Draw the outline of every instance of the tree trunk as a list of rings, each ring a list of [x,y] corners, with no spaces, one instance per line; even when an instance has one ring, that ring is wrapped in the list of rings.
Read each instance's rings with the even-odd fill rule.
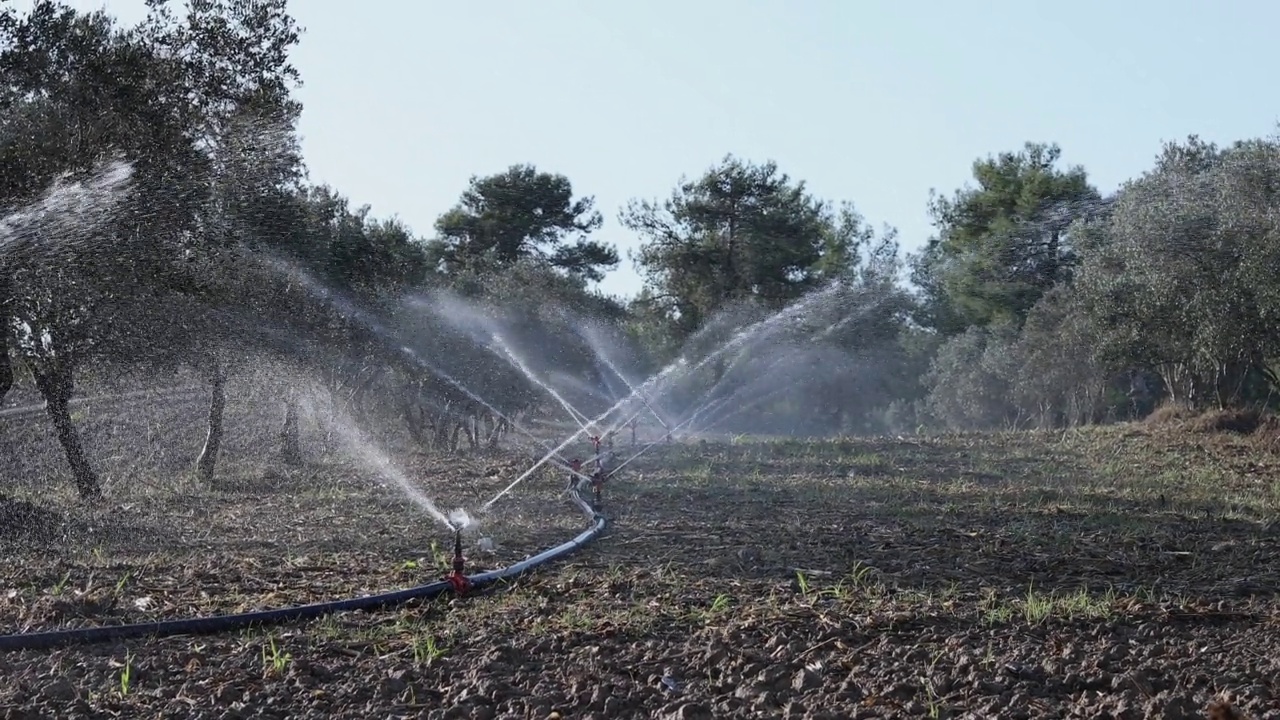
[[[479,437],[482,421],[479,412],[472,414],[466,424],[465,430],[470,450],[474,452],[479,448],[480,442]]]
[[[298,404],[296,396],[291,391],[286,399],[286,408],[284,420],[280,432],[280,448],[282,460],[287,466],[298,466],[302,464],[298,416]]]
[[[219,361],[214,360],[210,377],[210,398],[207,425],[206,441],[196,462],[197,476],[205,483],[212,483],[224,432],[224,415],[226,403],[226,372]]]
[[[11,321],[9,313],[9,292],[7,282],[0,279],[0,403],[2,403],[8,392],[12,389],[14,382],[13,361],[10,355],[8,343],[10,330],[8,326]]]
[[[74,385],[71,370],[57,364],[47,371],[33,364],[29,364],[35,383],[45,402],[46,413],[54,427],[57,438],[63,449],[80,497],[85,500],[95,500],[101,497],[101,489],[98,478],[88,460],[73,423],[69,408],[69,403]]]
[[[8,392],[11,390],[14,383],[14,377],[11,358],[7,348],[2,340],[0,340],[0,403],[2,403]],[[1,316],[0,320],[4,320]]]
[[[449,438],[450,429],[453,422],[453,418],[447,409],[440,411],[435,424],[434,435],[433,448],[438,450],[446,448]]]
[[[492,428],[489,434],[487,444],[490,449],[497,449],[501,436],[507,424],[506,418],[495,418],[493,422]]]
[[[426,423],[422,409],[419,404],[421,399],[407,396],[401,402],[401,410],[408,430],[415,443],[422,445],[427,444],[426,429]]]

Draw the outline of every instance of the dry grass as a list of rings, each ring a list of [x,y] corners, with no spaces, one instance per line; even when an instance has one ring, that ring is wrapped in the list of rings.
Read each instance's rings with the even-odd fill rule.
[[[1276,715],[1280,563],[1280,459],[1265,433],[1213,432],[1165,422],[1066,432],[802,441],[698,443],[655,448],[609,488],[605,501],[614,523],[608,535],[565,562],[494,593],[225,636],[162,639],[0,657],[0,709],[33,714],[311,717],[712,717],[950,717],[969,712],[985,717],[1202,716],[1209,702],[1224,698],[1260,718]],[[24,517],[21,528],[0,531],[0,549],[15,560],[0,571],[0,625],[22,630],[260,608],[392,589],[437,578],[447,535],[394,490],[309,437],[307,467],[279,467],[267,442],[277,408],[260,396],[242,398],[233,408],[228,458],[215,487],[201,487],[188,472],[201,440],[199,402],[134,403],[127,414],[90,406],[78,419],[109,486],[106,508],[79,507],[39,419],[0,421],[0,436],[9,452],[0,517]],[[568,538],[586,524],[559,496],[560,478],[547,472],[512,494],[485,526],[500,552],[474,560],[492,567]],[[528,465],[515,455],[444,457],[401,450],[396,457],[443,506],[476,507]]]

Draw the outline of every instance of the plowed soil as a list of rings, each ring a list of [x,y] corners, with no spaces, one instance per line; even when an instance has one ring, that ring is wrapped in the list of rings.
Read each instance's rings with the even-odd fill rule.
[[[611,482],[604,495],[609,531],[567,559],[493,591],[219,635],[154,638],[0,655],[0,717],[329,718],[926,717],[1087,718],[1202,717],[1216,700],[1256,719],[1280,717],[1280,459],[1267,436],[1194,431],[1177,424],[1115,427],[1072,432],[803,441],[687,442],[656,446]],[[90,403],[76,417],[107,489],[107,500],[91,508],[75,500],[42,416],[1,418],[0,632],[13,633],[241,611],[376,593],[435,581],[445,572],[451,535],[388,481],[311,437],[300,469],[275,462],[269,427],[233,415],[226,459],[213,486],[194,481],[189,469],[202,440],[198,397],[194,405],[168,400],[121,410]],[[497,503],[466,538],[471,569],[501,567],[585,530],[589,520],[562,496],[563,477],[540,472]],[[477,508],[531,464],[515,451],[436,454],[399,450],[392,456],[441,508]]]

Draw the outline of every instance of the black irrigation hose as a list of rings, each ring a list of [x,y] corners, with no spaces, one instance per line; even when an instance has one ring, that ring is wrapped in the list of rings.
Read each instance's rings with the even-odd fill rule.
[[[198,617],[125,625],[88,627],[0,636],[0,651],[34,650],[139,637],[208,634],[315,618],[338,612],[382,609],[412,600],[432,598],[454,589],[449,581],[439,581],[425,585],[369,596],[290,607],[227,615]],[[597,537],[606,528],[606,517],[594,512],[592,527],[569,541],[507,567],[468,577],[472,588],[477,589],[501,580],[514,578],[536,567],[568,555]]]

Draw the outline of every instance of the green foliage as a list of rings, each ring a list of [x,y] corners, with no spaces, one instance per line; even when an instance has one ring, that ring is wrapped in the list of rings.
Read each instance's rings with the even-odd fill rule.
[[[665,202],[632,200],[620,215],[621,223],[645,240],[634,258],[645,276],[647,292],[638,299],[636,307],[653,319],[672,323],[668,331],[649,331],[653,336],[668,334],[678,342],[692,335],[720,310],[733,303],[751,302],[775,310],[826,282],[853,273],[859,250],[874,241],[874,234],[849,204],[834,214],[828,204],[809,195],[803,181],[794,182],[771,161],[758,165],[729,156],[695,180],[683,179]]]
[[[1086,255],[1076,289],[1099,336],[1099,345],[1112,367],[1135,366],[1159,375],[1171,400],[1195,406],[1224,407],[1271,395],[1278,387],[1269,363],[1280,349],[1280,338],[1275,321],[1280,315],[1274,272],[1280,259],[1280,227],[1275,210],[1280,202],[1280,144],[1273,140],[1244,142],[1221,150],[1192,137],[1185,145],[1167,145],[1153,170],[1124,186],[1104,229],[1107,239]]]
[[[532,165],[516,165],[502,173],[482,178],[473,176],[458,205],[440,217],[435,225],[439,238],[433,250],[445,272],[482,268],[504,268],[526,258],[539,258],[552,267],[584,280],[599,281],[605,270],[615,268],[619,259],[615,248],[586,237],[600,227],[603,217],[594,208],[594,199],[588,196],[574,200],[571,182],[563,175],[540,172]]]
[[[1059,146],[1029,143],[1021,153],[1005,153],[974,162],[973,174],[978,186],[960,189],[950,198],[933,194],[929,210],[939,234],[931,240],[915,264],[915,279],[926,292],[927,323],[949,334],[971,325],[983,326],[1001,322],[1021,323],[1040,297],[1058,282],[1067,282],[1078,259],[1068,228],[1077,215],[1100,200],[1097,191],[1089,185],[1085,171],[1080,166],[1062,170],[1056,167],[1061,154]]]

